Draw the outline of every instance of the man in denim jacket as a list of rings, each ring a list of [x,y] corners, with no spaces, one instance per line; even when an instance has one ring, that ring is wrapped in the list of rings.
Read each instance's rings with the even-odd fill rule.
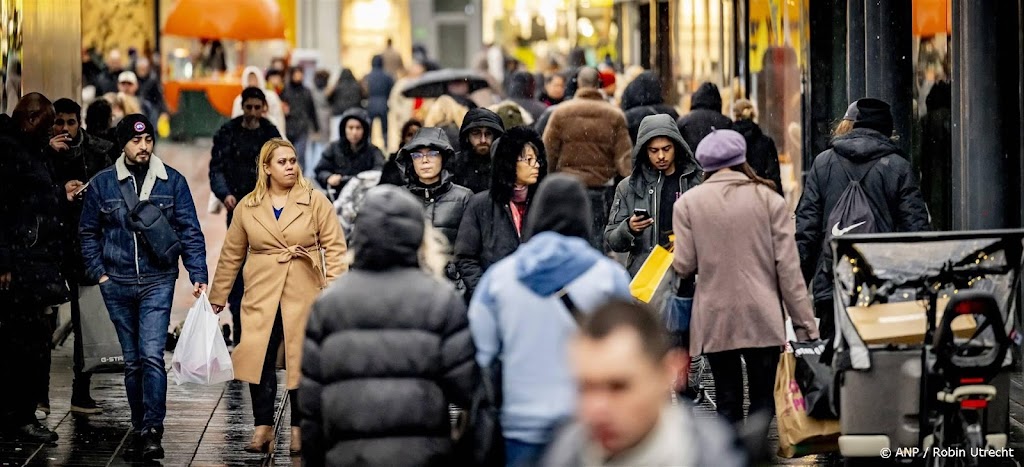
[[[120,187],[123,183],[137,193],[139,200],[147,200],[159,207],[178,237],[182,247],[182,258],[197,296],[205,289],[208,280],[204,237],[200,229],[192,196],[185,178],[154,155],[154,126],[141,114],[127,115],[117,126],[117,144],[124,150],[113,166],[97,174],[91,181],[85,196],[80,232],[87,277],[99,282],[102,294],[121,343],[125,362],[125,384],[138,444],[137,454],[146,460],[163,458],[161,443],[166,407],[167,377],[163,357],[175,283],[178,273],[177,259],[158,258],[149,248],[143,235],[132,230],[128,224],[129,210]]]

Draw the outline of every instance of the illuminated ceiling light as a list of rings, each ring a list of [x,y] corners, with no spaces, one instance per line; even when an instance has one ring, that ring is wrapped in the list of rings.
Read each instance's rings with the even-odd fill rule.
[[[587,38],[593,37],[595,30],[593,24],[589,18],[579,18],[577,25],[580,35]]]

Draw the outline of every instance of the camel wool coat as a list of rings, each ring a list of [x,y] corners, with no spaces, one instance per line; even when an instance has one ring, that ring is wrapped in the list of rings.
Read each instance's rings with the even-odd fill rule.
[[[245,289],[241,307],[242,338],[232,354],[235,376],[238,380],[256,384],[260,382],[264,360],[277,311],[280,306],[283,327],[288,389],[297,389],[301,378],[301,355],[307,321],[312,305],[326,286],[347,269],[343,261],[346,250],[345,240],[332,206],[325,195],[315,190],[306,190],[296,186],[290,193],[279,220],[275,218],[269,194],[265,195],[258,206],[251,207],[247,205],[252,193],[239,201],[222,249],[209,299],[215,305],[225,304],[244,258],[243,274]],[[321,271],[321,257],[317,247],[318,241],[326,254],[326,279]]]

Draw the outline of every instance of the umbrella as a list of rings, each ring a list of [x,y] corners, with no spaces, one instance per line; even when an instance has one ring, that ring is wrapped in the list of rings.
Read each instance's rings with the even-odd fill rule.
[[[284,21],[277,0],[179,0],[169,15],[163,33],[174,35],[207,39],[232,39],[244,41],[285,38]]]
[[[402,91],[403,96],[410,98],[435,98],[447,93],[447,85],[452,82],[465,81],[469,84],[469,92],[471,93],[489,86],[485,77],[474,71],[462,69],[444,69],[424,73],[420,78],[406,85]]]

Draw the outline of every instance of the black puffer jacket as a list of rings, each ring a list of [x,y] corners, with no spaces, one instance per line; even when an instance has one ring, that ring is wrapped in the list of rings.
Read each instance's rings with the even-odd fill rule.
[[[362,88],[350,69],[346,68],[342,70],[338,81],[328,98],[331,107],[332,115],[340,115],[352,108],[361,107],[363,94]]]
[[[758,176],[773,181],[776,186],[776,192],[783,196],[780,168],[777,149],[773,140],[762,132],[761,128],[751,120],[740,120],[733,123],[733,129],[744,136],[747,146],[747,162],[754,170]]]
[[[443,130],[439,128],[422,128],[414,137],[399,153],[396,160],[409,182],[407,189],[423,203],[427,219],[432,225],[443,233],[452,247],[455,245],[459,227],[466,208],[473,193],[468,189],[453,183],[450,174],[443,170],[439,183],[427,187],[418,180],[409,155],[412,151],[426,147],[440,151],[444,161],[454,156],[454,152]]]
[[[704,83],[692,95],[690,112],[678,119],[677,124],[679,130],[687,144],[695,151],[699,143],[714,129],[731,129],[732,125],[731,120],[721,113],[722,105],[722,99],[718,87],[712,83]]]
[[[672,107],[664,103],[662,86],[660,80],[653,72],[645,71],[632,81],[623,92],[621,103],[621,107],[625,114],[629,128],[630,140],[636,145],[638,132],[642,121],[647,116],[659,114],[666,114],[671,116],[674,121],[679,118],[678,112]]]
[[[421,205],[402,188],[388,185],[371,188],[356,220],[351,245],[356,257],[351,270],[337,279],[314,304],[307,324],[299,398],[302,417],[303,454],[304,466],[425,466],[466,465],[451,457],[452,445],[448,403],[468,408],[472,392],[480,380],[465,304],[451,286],[419,269],[417,253],[423,238],[424,220]]]
[[[459,132],[459,145],[461,149],[456,156],[448,165],[447,169],[453,176],[453,182],[469,189],[475,193],[479,193],[489,188],[491,177],[491,158],[487,155],[482,156],[475,153],[469,139],[470,131],[475,128],[488,128],[492,130],[495,139],[499,138],[505,131],[500,117],[491,110],[480,108],[474,108],[467,113]]]
[[[259,154],[264,144],[270,140],[281,136],[276,126],[265,118],[261,118],[257,129],[248,129],[243,126],[244,117],[239,116],[222,125],[213,138],[209,175],[211,191],[222,201],[230,195],[239,200],[254,190],[259,176]]]
[[[381,150],[369,142],[371,131],[371,125],[368,113],[360,108],[353,108],[344,113],[339,124],[341,139],[329,145],[315,169],[317,180],[323,188],[328,188],[328,179],[335,174],[342,174],[342,182],[336,189],[340,191],[353,177],[364,171],[371,170],[382,170],[385,160]],[[347,122],[353,119],[359,120],[364,129],[364,136],[357,149],[353,150],[345,136],[345,127]]]
[[[802,196],[796,214],[796,238],[805,280],[810,282],[813,277],[813,294],[816,301],[832,299],[831,249],[824,245],[825,233],[834,226],[826,225],[830,214],[850,181],[840,164],[839,157],[847,159],[853,167],[849,176],[857,177],[864,176],[861,184],[871,203],[876,219],[876,226],[883,232],[916,232],[929,230],[928,215],[917,178],[909,162],[900,154],[900,150],[894,143],[877,131],[865,128],[856,128],[849,133],[834,139],[833,148],[823,152],[816,157],[807,175]]]

